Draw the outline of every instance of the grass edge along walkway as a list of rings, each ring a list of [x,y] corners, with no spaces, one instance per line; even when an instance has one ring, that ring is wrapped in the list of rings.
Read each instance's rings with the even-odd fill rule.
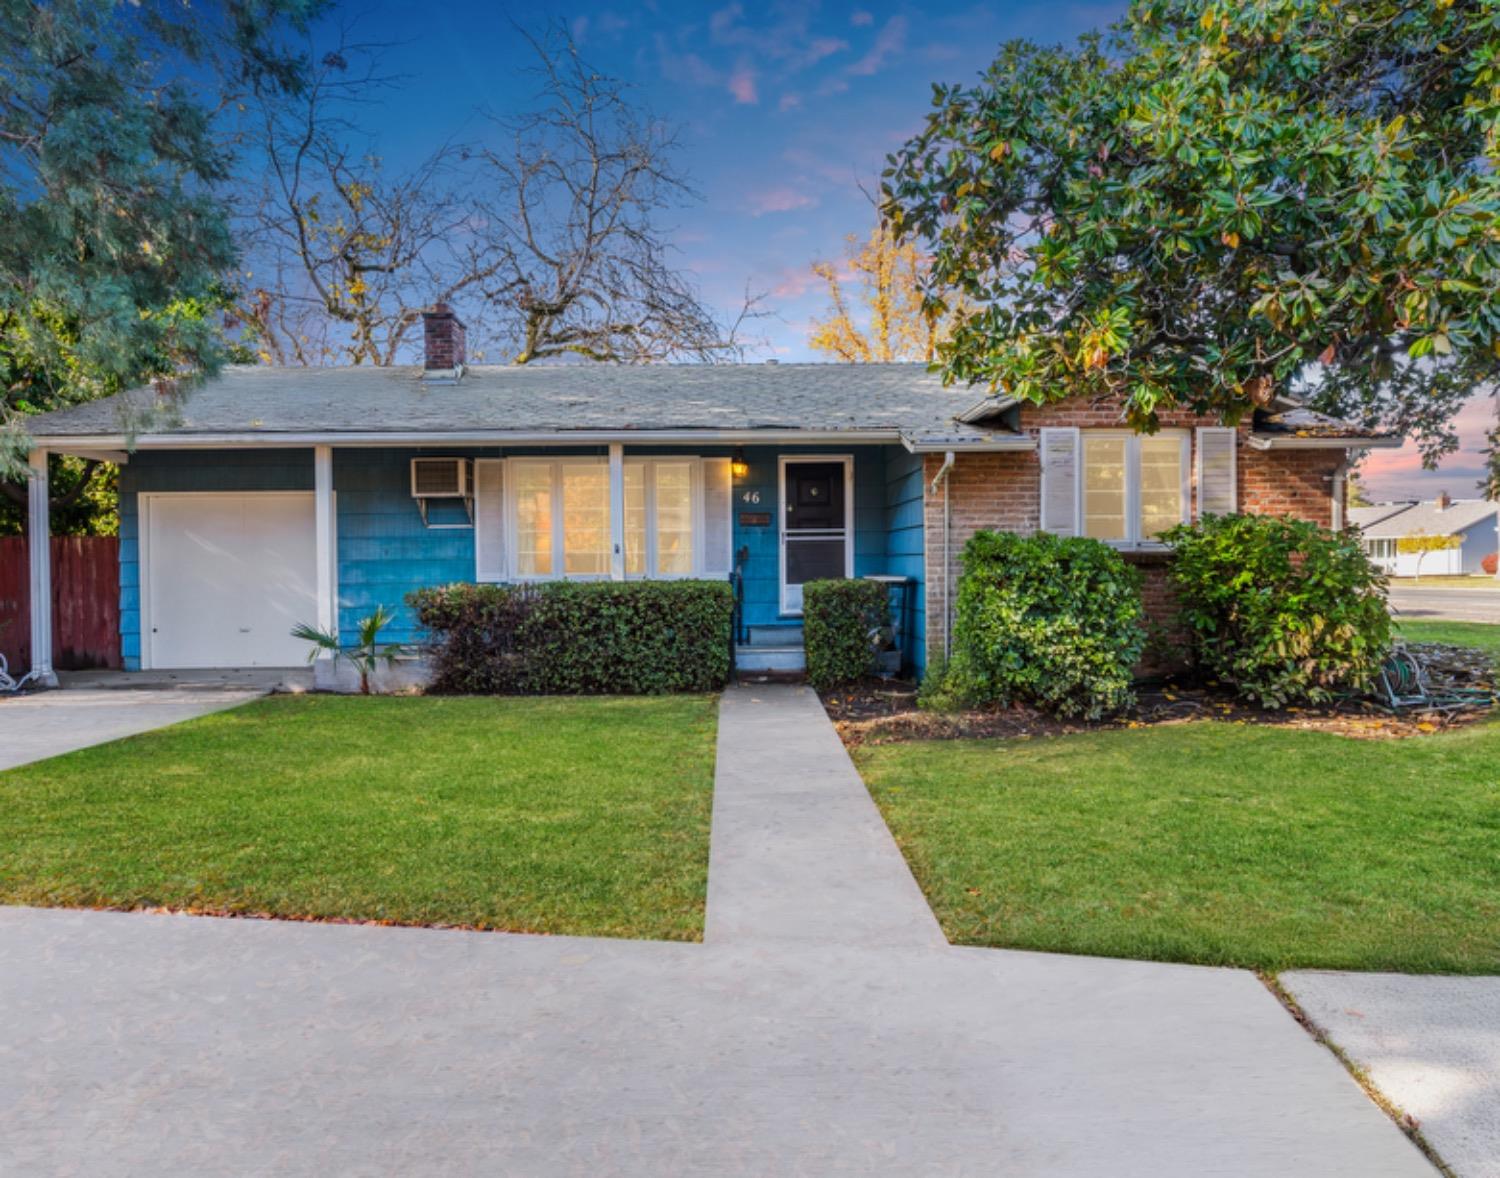
[[[950,939],[954,943],[1245,967],[1271,972],[1294,968],[1500,973],[1500,723],[1491,720],[1452,732],[1402,740],[1357,740],[1332,734],[1272,727],[1205,722],[1034,739],[933,741],[861,746],[855,761]]]
[[[554,698],[276,696],[164,729],[0,773],[0,903],[119,908],[161,907],[221,913],[680,940],[702,939],[717,712],[716,697]]]

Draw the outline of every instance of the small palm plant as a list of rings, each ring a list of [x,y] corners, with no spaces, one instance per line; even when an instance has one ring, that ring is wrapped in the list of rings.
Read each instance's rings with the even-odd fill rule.
[[[357,622],[357,643],[351,647],[341,646],[337,633],[325,631],[306,623],[299,623],[291,632],[293,637],[313,644],[307,660],[312,663],[322,654],[329,653],[336,662],[341,659],[348,661],[358,670],[361,694],[370,694],[370,678],[381,665],[392,666],[407,650],[407,646],[392,643],[380,644],[379,633],[395,619],[395,614],[383,605],[378,605],[373,613]]]

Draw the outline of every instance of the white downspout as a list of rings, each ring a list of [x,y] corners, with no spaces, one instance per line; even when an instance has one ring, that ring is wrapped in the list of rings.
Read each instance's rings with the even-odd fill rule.
[[[1332,500],[1331,523],[1333,532],[1341,531],[1344,527],[1347,492],[1347,479],[1354,462],[1346,450],[1346,458],[1336,469],[1333,476],[1334,482]]]
[[[943,486],[943,560],[944,652],[945,660],[951,656],[951,638],[952,616],[950,586],[951,582],[951,561],[950,554],[951,532],[951,511],[949,487],[949,476],[955,463],[955,451],[947,450],[943,462],[931,483],[931,493],[936,494],[939,484]]]

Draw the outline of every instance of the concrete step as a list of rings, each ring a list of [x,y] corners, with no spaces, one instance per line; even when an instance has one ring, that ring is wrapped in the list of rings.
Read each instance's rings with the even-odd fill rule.
[[[806,668],[805,651],[801,645],[766,646],[762,645],[740,645],[736,647],[735,664],[738,673],[804,673]]]
[[[748,628],[747,636],[748,640],[747,645],[755,647],[802,647],[804,642],[804,633],[801,624],[792,625],[753,625]]]

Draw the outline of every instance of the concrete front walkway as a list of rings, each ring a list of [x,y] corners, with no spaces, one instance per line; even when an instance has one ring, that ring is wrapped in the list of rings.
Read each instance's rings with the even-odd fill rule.
[[[65,673],[63,689],[0,697],[0,771],[169,725],[234,706],[268,693],[281,683],[285,670],[234,672],[165,672],[157,673],[99,672]]]
[[[1430,1145],[1460,1178],[1500,1178],[1500,977],[1419,976],[1328,971],[1292,971],[1278,978],[1311,1021],[1347,1056],[1366,1071],[1375,1087],[1406,1114],[1415,1118]]]
[[[1109,1178],[1432,1178],[1427,1163],[1324,1050],[1248,972],[946,946],[814,698],[801,688],[757,687],[727,692],[722,715],[706,944],[694,945],[90,912],[0,909],[0,1168],[2,1175],[571,1175],[1000,1175]]]
[[[813,690],[807,687],[773,684],[730,688],[723,696],[720,712],[705,940],[710,944],[786,942],[896,949],[945,947],[944,935]]]

